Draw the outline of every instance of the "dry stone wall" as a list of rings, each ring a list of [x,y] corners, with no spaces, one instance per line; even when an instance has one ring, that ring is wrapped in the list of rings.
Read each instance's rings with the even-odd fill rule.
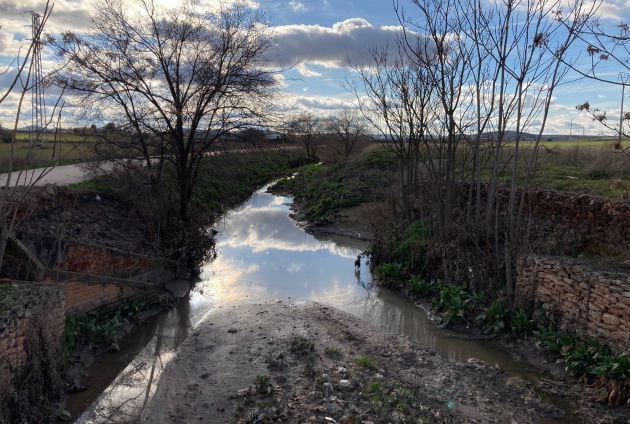
[[[566,257],[524,255],[517,258],[517,281],[516,298],[518,303],[528,306],[542,307],[548,317],[563,330],[577,334],[583,337],[597,339],[609,345],[618,352],[630,352],[630,270],[609,267],[595,262]]]
[[[61,286],[33,283],[5,283],[0,286],[0,293],[3,297],[3,302],[0,309],[0,386],[5,393],[10,393],[14,377],[26,366],[36,360],[32,355],[56,355],[61,348],[61,343],[64,329],[65,311],[64,291]],[[42,353],[42,347],[47,351]]]
[[[533,242],[542,241],[543,246],[546,241],[537,239],[555,239],[562,238],[562,233],[573,232],[572,238],[580,245],[574,246],[553,246],[548,253],[572,255],[577,252],[587,251],[592,254],[605,256],[609,255],[630,257],[630,200],[617,200],[579,193],[530,188],[525,191],[525,201],[524,218],[539,228],[529,231]],[[506,186],[499,186],[496,193],[496,200],[501,216],[506,214],[509,203],[510,188]],[[459,209],[465,212],[470,193],[470,184],[463,183],[458,186]],[[488,189],[487,184],[482,184],[480,192],[482,204],[485,204]],[[516,199],[520,198],[523,190],[517,187]],[[536,252],[540,251],[541,245],[538,243]]]

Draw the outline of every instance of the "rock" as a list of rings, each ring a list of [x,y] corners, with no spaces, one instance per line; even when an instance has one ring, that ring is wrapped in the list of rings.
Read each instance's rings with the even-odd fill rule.
[[[58,412],[57,417],[60,420],[65,422],[69,422],[72,420],[72,416],[70,412],[66,410],[62,410]]]
[[[344,367],[338,367],[337,372],[337,373],[342,374],[346,375],[345,374],[347,373],[347,369]]]
[[[339,381],[339,386],[342,388],[346,389],[352,387],[352,384],[350,380],[346,380],[344,379]]]
[[[241,389],[237,391],[237,395],[243,397],[248,395],[250,390],[249,388],[244,388],[246,389]]]
[[[376,373],[374,377],[376,379],[380,380],[384,378],[384,376],[382,374],[378,373]]]
[[[228,333],[233,334],[238,332],[238,330],[234,328],[231,328],[227,330]]]
[[[323,385],[323,391],[324,397],[328,397],[329,396],[334,392],[332,384],[328,382],[325,382]]]

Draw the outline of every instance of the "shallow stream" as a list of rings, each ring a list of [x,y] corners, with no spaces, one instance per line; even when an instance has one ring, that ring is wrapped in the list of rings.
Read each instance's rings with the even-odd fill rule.
[[[455,361],[464,361],[472,357],[498,366],[509,373],[529,380],[541,377],[538,371],[514,358],[500,346],[490,341],[472,340],[461,334],[440,328],[431,321],[423,310],[398,294],[373,287],[371,274],[364,258],[359,272],[355,271],[354,260],[367,247],[364,243],[349,239],[319,239],[300,228],[290,217],[291,198],[269,194],[264,186],[241,206],[231,211],[217,225],[217,258],[204,264],[200,280],[192,291],[189,301],[161,315],[148,324],[136,329],[122,341],[120,352],[110,353],[89,368],[88,389],[71,397],[66,406],[79,423],[119,423],[138,419],[155,390],[162,370],[174,356],[177,348],[210,311],[230,307],[236,303],[283,299],[298,303],[312,300],[331,305],[364,319],[392,333],[405,335]],[[559,408],[566,409],[559,399],[551,399]]]

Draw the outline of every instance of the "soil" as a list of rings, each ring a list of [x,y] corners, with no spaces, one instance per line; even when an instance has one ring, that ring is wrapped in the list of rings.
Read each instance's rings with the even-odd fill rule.
[[[240,305],[212,314],[180,348],[175,358],[166,367],[156,393],[144,413],[142,421],[146,423],[235,422],[249,423],[276,422],[303,423],[435,422],[532,423],[556,422],[564,413],[550,404],[533,396],[530,383],[508,375],[500,370],[474,359],[462,364],[446,360],[430,349],[421,347],[406,338],[388,335],[341,311],[315,303],[298,306],[283,302],[270,304]]]

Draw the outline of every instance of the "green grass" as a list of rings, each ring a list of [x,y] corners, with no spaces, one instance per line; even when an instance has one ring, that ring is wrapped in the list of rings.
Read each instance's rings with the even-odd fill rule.
[[[609,147],[615,144],[617,140],[607,139],[589,139],[585,140],[577,139],[571,140],[545,141],[540,143],[549,148],[557,148],[564,149],[578,147]],[[630,147],[630,140],[622,140],[622,146],[626,147]]]
[[[368,356],[359,356],[355,361],[358,366],[365,369],[372,370],[376,370],[377,368],[376,361],[375,363],[374,359]]]

